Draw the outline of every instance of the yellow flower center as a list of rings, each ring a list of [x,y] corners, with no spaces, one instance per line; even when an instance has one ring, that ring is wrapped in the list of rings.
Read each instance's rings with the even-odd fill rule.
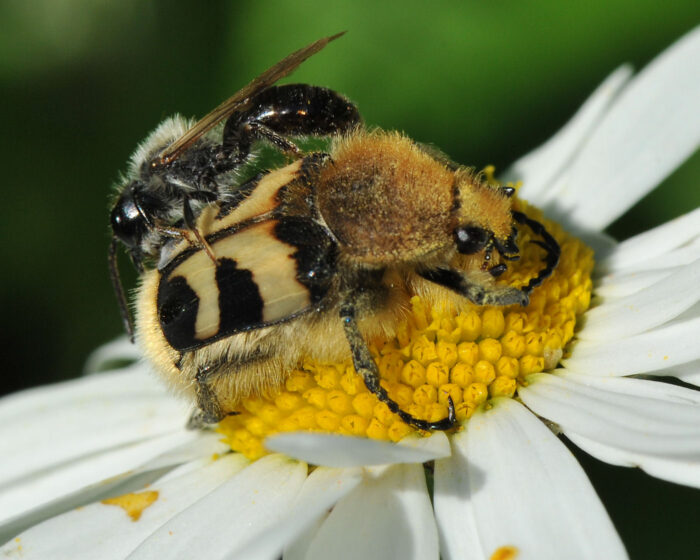
[[[465,300],[456,309],[453,300],[431,304],[415,295],[411,300],[412,314],[398,327],[394,339],[369,341],[384,387],[401,408],[417,418],[437,421],[448,415],[448,397],[452,397],[458,420],[465,421],[491,397],[517,397],[518,384],[525,384],[525,375],[549,371],[556,366],[574,335],[577,319],[589,306],[592,287],[593,252],[580,241],[564,232],[558,224],[543,218],[538,210],[521,201],[515,201],[516,208],[542,223],[561,245],[561,258],[555,272],[531,293],[529,306],[500,307],[477,306]],[[273,433],[302,430],[330,432],[395,441],[414,431],[371,394],[349,360],[342,363],[322,363],[308,359],[300,369],[291,372],[283,389],[274,396],[249,398],[242,403],[241,414],[224,419],[217,428],[232,449],[254,459],[266,454],[262,440]],[[526,227],[520,227],[517,243],[520,248],[520,259],[511,263],[497,282],[523,286],[542,269],[544,250],[530,241],[538,238]]]

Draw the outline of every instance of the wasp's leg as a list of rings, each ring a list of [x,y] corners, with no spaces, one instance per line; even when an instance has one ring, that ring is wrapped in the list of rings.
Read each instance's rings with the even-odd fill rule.
[[[480,305],[506,306],[516,304],[527,306],[529,302],[529,293],[520,289],[509,287],[486,288],[476,283],[469,281],[464,273],[456,269],[439,267],[418,272],[423,278],[452,290],[465,297],[475,304]]]
[[[349,343],[355,369],[362,377],[368,389],[377,396],[379,400],[387,405],[391,411],[397,414],[403,422],[422,430],[449,430],[456,425],[455,409],[452,399],[448,396],[448,416],[442,420],[434,422],[418,419],[401,409],[399,405],[389,397],[386,391],[380,384],[380,378],[378,369],[362,336],[357,326],[354,305],[346,301],[341,307],[340,314],[346,337]]]
[[[302,84],[291,84],[268,88],[256,95],[249,103],[249,109],[232,115],[226,123],[223,134],[223,146],[235,159],[242,160],[250,153],[252,142],[264,138],[283,151],[295,154],[299,152],[297,146],[283,137],[288,136],[321,136],[341,133],[351,130],[362,121],[355,105],[338,93],[326,88]]]
[[[300,157],[302,153],[298,146],[271,128],[258,121],[252,121],[244,125],[244,129],[245,133],[250,135],[253,140],[266,140],[278,149],[283,152],[294,157]]]

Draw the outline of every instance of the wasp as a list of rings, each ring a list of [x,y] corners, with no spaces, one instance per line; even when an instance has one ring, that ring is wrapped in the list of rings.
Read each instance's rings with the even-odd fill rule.
[[[311,153],[282,168],[260,174],[241,187],[242,196],[205,207],[193,225],[214,257],[201,246],[182,240],[173,248],[166,264],[144,272],[137,300],[136,336],[155,370],[198,405],[194,424],[214,422],[235,411],[244,397],[270,393],[284,384],[287,374],[306,357],[339,362],[349,357],[369,389],[406,423],[423,430],[447,430],[456,424],[454,406],[450,399],[448,416],[436,422],[417,418],[401,409],[380,384],[379,372],[365,341],[373,337],[393,333],[411,294],[428,286],[438,287],[476,305],[527,306],[531,292],[555,271],[560,253],[558,244],[542,225],[512,208],[514,188],[491,186],[471,170],[448,162],[401,134],[358,127],[335,138],[328,153]],[[518,255],[517,234],[521,225],[532,229],[544,251],[542,269],[525,286],[515,287],[499,283],[497,278]]]
[[[252,156],[254,143],[261,140],[266,141],[285,153],[297,157],[303,155],[288,136],[329,135],[351,130],[360,123],[358,109],[346,97],[326,88],[303,84],[273,86],[277,81],[291,73],[304,61],[343,33],[317,41],[293,53],[267,70],[200,120],[194,123],[180,117],[168,118],[139,146],[132,157],[126,177],[121,181],[111,213],[112,241],[109,251],[110,274],[126,329],[131,337],[133,331],[132,322],[118,271],[117,246],[122,243],[139,272],[144,271],[143,260],[158,261],[167,258],[167,248],[174,240],[183,239],[202,247],[214,258],[194,223],[202,207],[214,202],[237,197],[239,182],[236,172]]]

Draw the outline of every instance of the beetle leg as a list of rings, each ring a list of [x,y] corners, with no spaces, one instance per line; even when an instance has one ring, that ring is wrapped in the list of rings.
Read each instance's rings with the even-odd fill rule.
[[[187,424],[187,429],[201,429],[207,424],[215,424],[227,416],[222,410],[215,393],[211,389],[208,382],[208,378],[216,371],[216,367],[211,365],[200,368],[195,378],[195,395],[198,408],[192,414]]]
[[[444,267],[418,271],[423,278],[452,290],[463,296],[478,305],[486,305],[503,306],[516,304],[527,306],[529,302],[529,291],[508,287],[486,288],[476,283],[469,281],[465,273],[456,269]]]
[[[359,330],[355,318],[355,307],[353,303],[347,300],[341,305],[340,314],[346,337],[350,346],[354,366],[356,371],[362,376],[366,386],[380,401],[384,403],[406,423],[421,430],[448,430],[456,426],[456,421],[454,404],[450,396],[448,399],[448,416],[437,422],[431,422],[419,419],[401,409],[398,403],[391,399],[384,388],[380,384],[379,371]]]

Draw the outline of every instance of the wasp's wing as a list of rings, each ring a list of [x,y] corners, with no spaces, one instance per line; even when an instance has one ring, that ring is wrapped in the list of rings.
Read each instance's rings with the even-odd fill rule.
[[[173,348],[180,351],[192,350],[228,336],[288,320],[317,306],[328,291],[334,272],[335,245],[325,229],[309,219],[286,217],[258,223],[216,240],[211,247],[217,259],[216,266],[203,249],[191,251],[174,260],[162,270],[157,299],[159,321],[165,337]]]
[[[320,39],[301,49],[294,52],[264,72],[235,94],[222,103],[199,121],[180,138],[168,147],[160,156],[163,163],[170,162],[177,158],[195,141],[221,121],[236,112],[246,110],[252,97],[261,91],[269,87],[292,72],[305,60],[322,49],[330,42],[344,34],[343,32],[335,35]]]

